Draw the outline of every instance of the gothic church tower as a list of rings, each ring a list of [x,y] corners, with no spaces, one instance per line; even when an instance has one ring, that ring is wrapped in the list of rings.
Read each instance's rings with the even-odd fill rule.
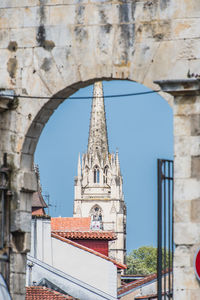
[[[102,82],[97,82],[94,84],[89,136],[87,153],[82,155],[82,162],[79,154],[78,163],[78,175],[75,180],[74,217],[86,217],[91,216],[92,221],[91,226],[93,230],[97,230],[114,231],[117,236],[117,240],[110,242],[109,249],[109,256],[125,264],[126,246],[126,209],[122,189],[122,178],[120,170],[120,166],[118,152],[114,153],[109,153],[106,121]]]

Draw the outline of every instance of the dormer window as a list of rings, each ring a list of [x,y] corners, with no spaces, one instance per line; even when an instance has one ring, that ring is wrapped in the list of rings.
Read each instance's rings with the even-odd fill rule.
[[[94,183],[99,183],[100,179],[100,173],[99,168],[100,167],[96,166],[94,168]]]

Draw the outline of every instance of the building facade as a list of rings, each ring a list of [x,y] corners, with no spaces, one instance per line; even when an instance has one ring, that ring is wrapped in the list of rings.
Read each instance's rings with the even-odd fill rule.
[[[109,247],[109,256],[123,263],[125,262],[126,248],[126,208],[122,188],[122,177],[120,167],[118,152],[114,153],[109,153],[109,147],[108,142],[106,120],[102,82],[97,82],[94,84],[89,136],[87,153],[82,154],[82,161],[79,154],[78,165],[78,173],[75,182],[74,217],[86,217],[90,216],[92,218],[91,227],[92,230],[97,230],[114,231],[118,238],[114,241],[111,241]]]

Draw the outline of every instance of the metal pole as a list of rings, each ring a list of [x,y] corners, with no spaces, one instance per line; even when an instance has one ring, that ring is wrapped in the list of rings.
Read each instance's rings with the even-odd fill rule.
[[[5,219],[4,221],[5,213],[5,192],[2,188],[1,193],[1,199],[2,213],[1,228],[1,239],[0,248],[3,249],[4,247],[4,223]],[[3,179],[4,175],[2,173],[2,181],[4,178]]]
[[[164,300],[166,300],[166,241],[167,243],[166,238],[167,237],[166,230],[166,224],[167,216],[166,199],[166,161],[163,161],[164,167],[164,173],[162,177],[164,186],[164,192],[163,190],[164,195],[163,199],[164,201],[164,234],[163,232],[164,238],[164,269],[163,267],[164,271]]]
[[[157,239],[157,283],[157,288],[158,300],[162,300],[162,160],[158,159],[157,161],[158,187],[158,212],[157,210],[158,225],[157,234],[158,232]]]

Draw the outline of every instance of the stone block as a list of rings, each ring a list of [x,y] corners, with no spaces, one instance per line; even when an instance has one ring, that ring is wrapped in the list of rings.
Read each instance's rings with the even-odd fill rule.
[[[186,156],[180,157],[181,156],[176,156],[174,160],[174,177],[177,178],[189,178],[191,175],[191,158],[190,156]]]
[[[200,4],[198,1],[194,0],[189,0],[191,1],[177,1],[172,5],[173,11],[173,18],[188,18],[192,17],[193,18],[197,17],[198,19],[199,15],[200,8]],[[190,299],[189,297],[188,299]]]
[[[49,8],[49,21],[51,25],[64,25],[64,26],[68,25],[72,24],[71,25],[75,23],[75,6],[69,5],[65,6],[61,5],[62,6],[53,6]]]
[[[191,218],[190,217],[190,213],[191,201],[181,200],[176,200],[174,203],[174,219],[176,223],[181,222],[190,222]]]
[[[13,273],[19,273],[26,274],[26,254],[16,253],[11,253],[10,256],[10,271]]]
[[[200,228],[200,224],[197,224],[189,222],[184,222],[186,223],[175,223],[174,230],[174,241],[176,245],[192,245],[198,243],[199,243],[199,236]]]
[[[21,0],[20,2],[17,0],[1,0],[0,4],[0,8],[6,8],[10,7],[11,8],[15,8],[27,6],[34,6],[39,5],[39,0]]]
[[[11,213],[11,232],[25,232],[30,233],[31,231],[31,213],[27,212],[21,211],[16,210]]]
[[[10,39],[17,42],[19,48],[28,47],[33,47],[37,46],[36,37],[37,32],[36,28],[31,28],[27,27],[25,28],[14,28],[10,30]]]
[[[31,6],[27,6],[22,9],[23,15],[23,26],[26,27],[30,27],[39,26],[42,20],[43,25],[48,24],[49,20],[48,21],[49,11],[48,7],[43,6],[41,10],[41,6],[29,7]],[[42,13],[42,17],[41,15]]]
[[[43,123],[36,122],[32,122],[32,123],[29,129],[28,134],[29,136],[33,138],[37,138],[38,139],[43,129],[44,125]]]
[[[171,28],[171,35],[172,39],[179,39],[186,38],[184,39],[191,38],[195,38],[199,37],[198,27],[200,26],[200,19],[198,18],[189,18],[185,19],[179,19],[173,20]]]
[[[179,299],[183,300],[187,300],[192,299],[188,296],[190,295],[190,291],[184,289],[181,283],[180,282],[180,286],[177,287],[177,284],[174,290],[174,299],[181,300]]]
[[[200,286],[199,289],[191,290],[189,291],[189,295],[188,299],[193,300],[199,300],[200,290]]]
[[[189,136],[191,131],[191,127],[190,120],[187,116],[174,116],[174,136]]]
[[[199,289],[199,283],[197,280],[196,276],[195,275],[194,268],[192,265],[192,267],[174,268],[174,286],[175,286],[177,290],[178,288],[188,290]],[[180,298],[181,300],[183,299],[181,298]],[[189,297],[188,300],[190,300]]]
[[[32,193],[28,193],[22,192],[21,191],[20,196],[19,203],[20,201],[19,207],[20,211],[32,212]]]
[[[176,97],[175,101],[174,102],[174,115],[191,115],[199,113],[200,106],[199,101],[199,97],[195,95],[195,96],[184,97],[180,96],[181,97]],[[187,69],[188,71],[188,66]],[[187,72],[186,69],[185,71]]]
[[[9,9],[7,5],[7,8],[5,8],[1,9],[1,20],[0,25],[1,29],[5,28],[7,29],[11,28],[15,28],[22,27],[23,25],[23,13],[21,9],[10,8]],[[12,23],[11,21],[12,19]]]
[[[192,115],[190,116],[191,128],[191,135],[194,136],[200,136],[200,114],[194,114],[196,115]]]
[[[21,185],[21,188],[22,190],[32,192],[37,191],[38,186],[37,185],[37,181],[35,172],[25,172],[24,171],[22,179],[23,178]]]
[[[189,156],[193,155],[194,156],[198,156],[200,153],[200,148],[199,137],[197,136],[175,136],[174,139],[174,152],[176,156]]]
[[[33,155],[22,153],[21,156],[21,166],[25,171],[27,170],[31,170],[33,165]]]
[[[12,237],[11,241],[12,249],[13,253],[25,253],[30,252],[31,246],[31,234],[32,233],[28,232],[14,231],[16,232],[12,232]]]
[[[200,223],[200,198],[196,199],[195,199],[191,201],[191,221],[196,223]]]
[[[29,154],[33,154],[37,145],[37,139],[35,138],[30,137],[26,137],[25,142],[24,140],[24,145],[22,142],[21,145],[18,147],[19,151],[23,151],[23,154],[24,153]],[[30,176],[26,175],[26,180],[27,184],[29,182],[28,177]],[[23,150],[22,149],[22,144],[23,146]]]
[[[23,296],[25,293],[25,282],[26,276],[25,274],[17,273],[11,273],[10,276],[10,289],[12,292],[12,294],[17,294],[21,295],[21,299],[20,298],[19,296],[19,299],[21,300],[24,298],[22,298],[22,294]],[[15,299],[17,298],[12,298]]]
[[[200,196],[200,194],[199,181],[194,178],[186,179],[176,179],[175,177],[174,184],[174,199],[175,201],[180,200],[187,200],[198,199]]]
[[[24,300],[25,298],[25,294],[23,295],[24,294],[20,294],[16,293],[18,294],[14,293],[15,294],[11,293],[12,299],[19,300]]]
[[[174,267],[190,267],[192,266],[191,261],[190,259],[191,255],[190,247],[184,246],[179,246],[175,249],[174,256]]]
[[[55,48],[60,51],[65,58],[63,61],[63,64],[68,62],[66,58],[67,58],[71,59],[68,56],[71,49],[71,57],[73,54],[72,47],[73,39],[71,27],[67,27],[63,26],[64,27],[57,25],[59,26],[48,26],[46,29],[46,40],[51,41],[56,45]],[[55,53],[54,52],[54,56],[56,60],[60,58],[59,55],[55,55]],[[64,49],[60,49],[61,45],[65,47],[65,51],[62,50]]]
[[[192,156],[191,161],[191,176],[196,178],[199,179],[200,179],[200,155],[198,156]]]

